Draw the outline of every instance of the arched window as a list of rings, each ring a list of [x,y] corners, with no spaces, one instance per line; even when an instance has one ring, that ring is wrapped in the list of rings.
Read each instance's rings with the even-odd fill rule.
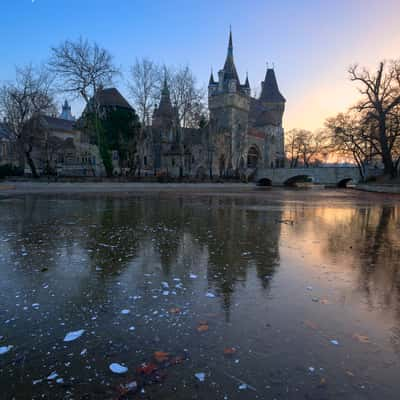
[[[255,146],[251,146],[249,149],[247,157],[247,167],[250,168],[256,168],[259,160],[260,158],[260,153],[257,147]]]

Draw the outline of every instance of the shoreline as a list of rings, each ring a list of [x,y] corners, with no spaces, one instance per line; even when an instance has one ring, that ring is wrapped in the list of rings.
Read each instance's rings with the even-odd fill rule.
[[[400,185],[394,185],[386,184],[388,185],[383,184],[379,185],[361,184],[357,184],[354,189],[357,190],[367,192],[385,194],[399,194],[400,196]]]
[[[215,195],[227,195],[274,196],[274,193],[284,191],[288,193],[298,193],[304,199],[311,198],[320,193],[329,191],[346,194],[351,197],[359,197],[362,192],[367,192],[376,198],[386,195],[393,199],[400,199],[400,186],[386,185],[359,185],[346,189],[340,189],[333,187],[292,188],[281,186],[258,187],[254,182],[249,183],[231,182],[177,183],[133,182],[45,182],[25,181],[21,182],[9,181],[2,181],[0,185],[0,199],[29,195],[119,195],[161,194],[178,195],[204,195],[208,194]]]
[[[142,182],[44,182],[35,182],[31,181],[17,182],[4,181],[0,186],[0,197],[30,194],[59,194],[112,193],[129,193],[131,194],[149,192],[233,192],[251,192],[257,187],[252,183],[164,183]]]

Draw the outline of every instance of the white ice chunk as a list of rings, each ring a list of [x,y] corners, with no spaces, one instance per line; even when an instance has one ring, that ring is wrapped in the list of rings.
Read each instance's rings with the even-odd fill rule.
[[[201,382],[204,382],[205,380],[205,373],[201,372],[197,372],[199,373],[195,373],[195,377]]]
[[[0,347],[0,355],[2,355],[6,353],[12,349],[14,347],[11,345],[7,345],[9,346],[4,346]]]
[[[47,380],[53,380],[57,378],[58,376],[57,372],[53,371],[47,378]]]
[[[126,373],[128,370],[128,368],[118,363],[113,363],[109,365],[109,368],[113,373],[120,374]]]
[[[65,337],[64,338],[64,342],[68,342],[73,341],[79,338],[84,332],[86,331],[82,329],[80,330],[74,331],[67,333]]]

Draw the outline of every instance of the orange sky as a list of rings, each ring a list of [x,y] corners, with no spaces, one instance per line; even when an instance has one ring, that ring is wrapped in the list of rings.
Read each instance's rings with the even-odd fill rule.
[[[335,43],[340,48],[335,50],[335,57],[330,57],[324,66],[318,70],[313,69],[313,80],[307,80],[307,90],[294,93],[292,97],[288,96],[288,100],[284,123],[286,129],[301,128],[312,130],[323,127],[325,119],[347,109],[355,103],[360,96],[355,83],[349,81],[347,70],[350,65],[355,63],[373,70],[381,60],[400,59],[400,0],[390,10],[398,9],[397,14],[393,15],[385,15],[384,10],[380,20],[374,21],[366,21],[364,28],[349,44],[339,42]]]

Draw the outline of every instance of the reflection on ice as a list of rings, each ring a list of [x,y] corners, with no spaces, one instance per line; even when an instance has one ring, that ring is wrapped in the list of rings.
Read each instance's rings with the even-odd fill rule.
[[[400,343],[399,207],[395,204],[329,192],[314,195],[312,203],[297,192],[270,192],[253,197],[226,195],[200,196],[90,197],[52,198],[29,196],[0,204],[0,263],[1,267],[0,296],[2,307],[0,314],[0,386],[6,398],[38,398],[43,395],[53,399],[94,398],[105,399],[139,395],[165,399],[218,398],[240,399],[261,398],[397,398]]]

